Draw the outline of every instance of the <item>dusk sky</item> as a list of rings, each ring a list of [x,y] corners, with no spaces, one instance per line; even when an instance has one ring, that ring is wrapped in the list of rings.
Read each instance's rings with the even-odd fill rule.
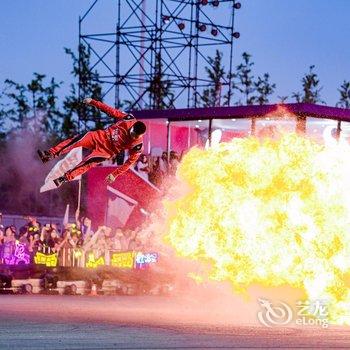
[[[269,71],[272,80],[277,86],[276,95],[270,100],[278,101],[277,96],[291,95],[293,91],[300,90],[300,80],[304,72],[308,70],[309,65],[314,64],[319,75],[323,88],[321,96],[329,105],[334,105],[338,99],[338,88],[344,79],[350,80],[350,47],[349,43],[350,31],[349,19],[350,9],[350,1],[346,0],[327,1],[323,0],[241,0],[242,8],[236,12],[236,30],[241,33],[241,38],[236,41],[234,62],[239,64],[241,52],[247,51],[253,55],[256,76]],[[33,72],[43,73],[65,82],[61,95],[66,92],[71,81],[71,61],[64,52],[63,47],[76,48],[78,41],[78,16],[84,12],[92,1],[82,0],[1,0],[2,9],[0,15],[0,49],[1,53],[0,66],[0,87],[2,88],[4,79],[9,78],[22,83],[27,83],[31,78]],[[106,5],[106,12],[109,5],[114,4],[113,0],[102,0]],[[95,18],[96,23],[102,18]]]

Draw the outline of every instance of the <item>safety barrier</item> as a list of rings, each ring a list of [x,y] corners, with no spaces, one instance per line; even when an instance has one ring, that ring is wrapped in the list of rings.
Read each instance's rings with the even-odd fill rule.
[[[95,268],[99,266],[111,266],[126,269],[142,269],[158,261],[158,253],[153,252],[125,251],[107,250],[103,251],[96,249],[86,251],[81,248],[61,248],[58,252],[54,252],[50,247],[46,246],[32,254],[28,252],[24,244],[17,242],[2,253],[0,264],[11,265],[27,265],[31,263],[53,267],[59,266],[66,267],[78,267]]]

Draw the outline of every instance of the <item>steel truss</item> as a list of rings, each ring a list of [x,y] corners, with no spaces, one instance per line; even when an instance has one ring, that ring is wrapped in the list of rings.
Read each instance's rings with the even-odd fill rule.
[[[207,76],[204,67],[209,65],[208,56],[213,57],[217,49],[223,53],[225,68],[231,73],[235,38],[240,36],[234,29],[235,10],[241,5],[235,0],[116,0],[115,12],[106,15],[112,16],[115,24],[109,32],[87,33],[88,22],[102,1],[95,0],[85,14],[79,18],[79,43],[89,47],[91,54],[90,70],[99,72],[98,82],[103,86],[104,99],[114,103],[116,107],[122,107],[126,101],[129,109],[156,108],[150,89],[152,82],[157,78],[167,82],[173,92],[172,96],[164,95],[164,108],[184,107],[200,107],[200,94],[203,89],[212,87],[213,83]],[[223,79],[220,86],[220,95],[226,94],[229,106],[231,101],[232,75],[228,74]]]

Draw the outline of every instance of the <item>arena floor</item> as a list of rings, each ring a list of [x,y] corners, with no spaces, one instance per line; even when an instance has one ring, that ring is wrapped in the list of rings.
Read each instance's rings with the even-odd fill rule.
[[[173,307],[175,299],[154,297],[108,297],[102,296],[92,297],[78,296],[0,295],[0,349],[164,349],[255,348],[350,348],[350,329],[340,327],[320,328],[270,328],[259,326],[251,326],[232,323],[212,321],[208,310],[204,305],[198,319],[198,310],[194,310],[185,303],[178,304],[176,313]],[[220,316],[211,310],[214,318]]]

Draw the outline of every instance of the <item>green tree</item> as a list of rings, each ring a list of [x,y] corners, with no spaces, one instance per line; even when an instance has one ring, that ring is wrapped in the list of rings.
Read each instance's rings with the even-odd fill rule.
[[[348,81],[344,80],[342,84],[338,90],[340,94],[340,97],[338,103],[335,105],[337,106],[345,108],[350,108],[350,81]]]
[[[265,73],[262,78],[259,76],[256,82],[254,82],[255,89],[257,94],[254,98],[253,101],[258,103],[259,105],[263,105],[268,103],[269,101],[269,96],[273,94],[275,90],[276,86],[276,84],[270,82],[270,77],[268,73]]]
[[[8,132],[14,128],[23,128],[27,122],[28,114],[30,110],[30,106],[29,106],[26,87],[22,84],[17,83],[7,78],[4,83],[5,87],[2,96],[8,101],[2,111],[4,119],[4,123],[7,127],[6,132]]]
[[[217,49],[214,58],[208,56],[209,66],[206,66],[205,69],[206,72],[210,81],[208,88],[204,89],[200,98],[202,102],[203,107],[209,107],[220,106],[221,102],[222,82],[226,74],[224,68],[222,64],[222,60],[223,54]]]
[[[254,77],[252,73],[252,68],[254,64],[251,60],[251,55],[246,52],[245,51],[242,55],[243,62],[237,66],[235,76],[236,74],[237,81],[233,88],[238,89],[243,96],[244,100],[244,104],[249,105],[254,104],[255,98],[253,94],[255,92]],[[239,100],[237,104],[242,104]]]
[[[0,155],[2,150],[5,147],[8,125],[5,125],[8,123],[7,118],[6,112],[5,111],[6,105],[3,100],[4,99],[4,95],[2,91],[0,94],[0,121],[1,119],[0,128]]]
[[[299,103],[319,103],[317,102],[325,103],[321,100],[320,93],[322,89],[319,84],[320,82],[317,74],[314,70],[315,66],[311,65],[309,68],[309,72],[305,74],[301,81],[302,83],[302,92],[293,92],[292,97]]]
[[[59,139],[61,135],[57,132],[62,124],[62,112],[58,106],[57,103],[58,98],[56,94],[57,89],[61,88],[62,82],[56,82],[54,78],[51,78],[49,85],[45,88],[44,93],[45,91],[46,101],[45,106],[46,114],[44,120],[44,124],[45,128],[48,132],[50,138],[49,141],[51,143],[56,143]]]
[[[82,128],[84,132],[87,129],[100,129],[110,122],[110,120],[102,116],[102,113],[97,109],[82,103],[82,100],[87,97],[91,97],[97,100],[102,100],[102,89],[98,72],[91,70],[90,65],[91,49],[80,43],[77,56],[71,49],[65,48],[65,53],[71,57],[73,65],[72,74],[76,79],[76,83],[71,84],[70,93],[64,100],[64,114],[62,128],[62,137],[68,137],[75,133],[78,128]],[[79,126],[79,121],[83,122]]]
[[[284,104],[287,100],[289,97],[288,95],[283,95],[281,96],[277,96],[278,100],[279,98],[280,103]]]
[[[172,89],[172,83],[168,80],[163,72],[163,67],[160,53],[157,53],[155,58],[156,62],[154,75],[149,84],[148,88],[150,100],[150,108],[155,109],[159,109],[174,108],[174,95]]]
[[[29,83],[25,85],[17,83],[9,79],[5,80],[5,88],[3,94],[8,101],[6,107],[2,109],[2,115],[8,126],[7,132],[20,129],[32,130],[34,132],[42,132],[49,139],[55,134],[60,121],[60,112],[56,102],[57,98],[56,93],[56,89],[60,87],[61,83],[57,83],[53,77],[47,85],[44,74],[34,73],[34,77]]]

